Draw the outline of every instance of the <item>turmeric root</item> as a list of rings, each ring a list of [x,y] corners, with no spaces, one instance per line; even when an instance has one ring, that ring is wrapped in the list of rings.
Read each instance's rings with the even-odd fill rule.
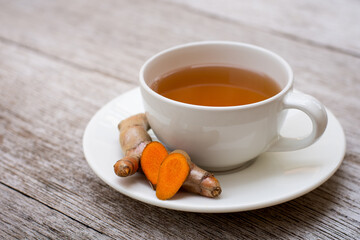
[[[122,150],[125,156],[125,157],[117,161],[114,166],[114,171],[118,176],[123,177],[129,176],[137,172],[139,168],[139,163],[142,152],[146,145],[152,141],[147,131],[151,128],[150,127],[146,118],[145,114],[141,113],[130,117],[122,121],[118,124],[118,128],[120,132],[120,136],[119,138]]]
[[[168,155],[168,152],[166,148],[160,142],[154,141],[150,143],[149,143],[144,149],[142,153],[140,161],[141,165],[141,168],[153,189],[156,189],[158,179],[158,175],[160,167],[160,166],[164,160]]]
[[[166,200],[172,198],[178,191],[181,187],[188,176],[190,171],[190,168],[186,158],[183,154],[174,152],[176,153],[170,153],[163,161],[159,169],[158,176],[156,191],[156,195],[158,199],[162,200]]]
[[[179,153],[185,156],[187,160],[191,170],[189,175],[184,183],[183,182],[182,188],[187,191],[190,192],[202,195],[202,196],[211,197],[211,198],[216,197],[220,195],[222,190],[221,189],[219,181],[215,178],[213,174],[203,169],[202,169],[192,162],[190,157],[185,151],[181,150],[176,150],[172,153]]]
[[[145,148],[152,140],[147,132],[150,128],[147,120],[145,114],[137,114],[124,120],[119,123],[118,128],[120,131],[120,141],[121,147],[124,153],[125,157],[117,161],[114,166],[114,170],[117,175],[123,177],[129,176],[137,172],[141,167],[144,172],[150,172],[152,168],[150,162],[155,158],[150,156],[157,151],[149,151],[150,155],[144,158],[149,160],[140,160],[142,154]],[[189,192],[195,193],[207,197],[216,197],[220,195],[221,189],[219,182],[214,176],[214,175],[202,169],[193,163],[187,153],[181,150],[177,150],[172,153],[179,153],[183,155],[187,161],[190,168],[190,171],[185,181],[182,185],[182,188]],[[154,172],[152,177],[146,176],[153,186],[154,188],[159,184],[158,180],[154,181],[160,170]],[[158,157],[161,159],[163,155]],[[145,161],[144,165],[141,161]],[[163,151],[161,154],[165,154]]]

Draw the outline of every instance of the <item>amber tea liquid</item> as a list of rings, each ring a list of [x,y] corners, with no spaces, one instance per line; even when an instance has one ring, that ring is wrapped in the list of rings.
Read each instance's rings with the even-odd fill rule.
[[[233,106],[249,104],[261,101],[271,97],[275,95],[281,91],[280,86],[271,78],[263,74],[240,68],[229,66],[209,65],[207,66],[193,66],[179,69],[162,76],[154,82],[151,88],[161,95],[170,99],[185,103],[207,106]]]

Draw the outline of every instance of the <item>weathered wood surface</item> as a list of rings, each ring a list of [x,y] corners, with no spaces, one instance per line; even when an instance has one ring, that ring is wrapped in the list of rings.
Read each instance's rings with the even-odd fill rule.
[[[360,129],[360,84],[358,71],[360,67],[359,17],[359,2],[350,0],[342,1],[257,1],[251,4],[238,1],[210,1],[168,1],[122,0],[90,1],[0,0],[0,190],[0,238],[9,239],[29,238],[38,239],[46,238],[101,239],[113,238],[130,239],[215,239],[219,238],[234,239],[360,239]],[[153,54],[162,49],[184,42],[219,39],[247,42],[262,46],[274,51],[286,58],[293,67],[296,78],[296,88],[315,96],[320,100],[337,116],[344,128],[347,140],[347,149],[344,162],[332,178],[315,190],[295,200],[276,206],[252,211],[227,214],[202,214],[173,211],[151,206],[131,199],[115,191],[101,181],[87,165],[82,152],[82,136],[87,123],[97,109],[113,98],[137,85],[137,73],[142,63]],[[333,17],[335,12],[340,16]]]
[[[360,2],[352,0],[332,0],[325,3],[321,1],[301,0],[294,0],[290,2],[285,0],[278,0],[268,1],[264,0],[250,1],[244,1],[236,4],[231,0],[218,1],[216,0],[199,0],[195,1],[187,0],[172,0],[187,7],[192,11],[199,11],[204,14],[208,14],[226,21],[233,21],[240,25],[247,26],[254,28],[287,38],[335,51],[337,51],[360,57],[360,49],[358,41],[360,38],[360,29],[356,23],[360,22]]]

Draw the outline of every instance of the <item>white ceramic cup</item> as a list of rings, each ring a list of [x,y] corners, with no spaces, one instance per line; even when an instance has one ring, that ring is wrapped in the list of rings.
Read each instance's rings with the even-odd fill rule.
[[[150,125],[158,139],[170,149],[182,149],[188,152],[193,161],[200,166],[211,171],[222,171],[236,168],[250,160],[267,151],[290,151],[304,148],[314,143],[323,133],[327,124],[327,116],[324,106],[314,98],[308,95],[293,91],[293,73],[288,63],[282,58],[270,51],[256,46],[237,42],[217,41],[207,41],[191,43],[174,47],[163,51],[155,55],[145,62],[140,71],[140,87],[145,111]],[[150,87],[157,78],[176,69],[199,64],[204,65],[208,64],[231,65],[266,74],[276,81],[280,86],[282,90],[276,95],[263,101],[245,105],[225,107],[216,107],[193,105],[172,100],[162,96],[155,92]],[[311,119],[313,128],[311,133],[304,138],[287,138],[280,135],[280,130],[285,118],[286,110],[291,108],[297,109],[306,113]]]

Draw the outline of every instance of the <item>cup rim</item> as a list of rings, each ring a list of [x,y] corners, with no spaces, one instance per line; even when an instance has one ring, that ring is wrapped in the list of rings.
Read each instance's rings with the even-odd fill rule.
[[[140,86],[151,95],[156,98],[169,104],[174,105],[178,107],[195,109],[199,110],[216,111],[228,111],[232,110],[253,108],[267,104],[279,98],[285,94],[292,88],[293,82],[293,72],[290,66],[287,61],[277,54],[271,51],[259,46],[251,44],[241,42],[229,41],[200,41],[198,42],[191,42],[174,46],[161,51],[149,58],[142,66],[139,73]],[[272,57],[276,59],[283,65],[286,70],[288,74],[288,81],[281,91],[275,95],[271,97],[261,101],[249,104],[230,106],[208,106],[198,105],[186,103],[181,102],[167,98],[157,93],[149,87],[144,78],[144,73],[149,64],[155,59],[163,55],[176,50],[189,47],[198,46],[202,45],[232,45],[245,47],[250,48],[261,51],[272,56]]]

